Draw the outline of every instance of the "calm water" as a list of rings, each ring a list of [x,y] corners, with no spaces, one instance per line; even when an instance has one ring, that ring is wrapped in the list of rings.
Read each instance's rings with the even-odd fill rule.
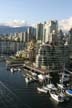
[[[0,62],[0,108],[72,108],[72,100],[71,98],[70,102],[61,104],[62,105],[56,105],[58,104],[54,102],[48,95],[44,94],[39,94],[36,89],[37,84],[35,83],[31,83],[30,85],[26,85],[24,78],[25,77],[23,77],[21,72],[17,72],[13,74],[10,71],[6,70],[6,66],[4,62]]]

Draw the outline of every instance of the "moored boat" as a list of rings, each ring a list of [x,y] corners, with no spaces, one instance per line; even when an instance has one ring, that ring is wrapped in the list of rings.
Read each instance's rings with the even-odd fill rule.
[[[52,91],[50,91],[50,95],[52,99],[53,99],[57,102],[64,102],[64,100],[63,96],[61,96]]]
[[[72,90],[70,89],[68,90],[65,91],[65,92],[68,96],[72,96]]]
[[[57,89],[54,84],[50,83],[51,84],[47,84],[47,88],[50,90],[53,89],[53,90],[57,90]]]
[[[43,88],[37,87],[38,92],[43,93],[47,93],[48,91]]]
[[[27,78],[26,76],[25,81],[27,84],[33,81],[33,79],[28,77]]]
[[[65,101],[69,101],[69,97],[66,96],[63,92],[59,92],[56,90],[50,90],[49,92],[52,99],[54,99],[56,102],[61,103]]]
[[[14,70],[12,67],[10,70],[13,74]]]

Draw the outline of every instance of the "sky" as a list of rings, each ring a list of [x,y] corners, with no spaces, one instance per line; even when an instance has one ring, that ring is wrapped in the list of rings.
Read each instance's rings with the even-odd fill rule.
[[[71,20],[72,22],[72,0],[0,0],[0,23],[4,23],[8,24],[7,23],[13,26],[14,24],[18,24],[19,22],[19,26],[20,25],[28,23],[34,24],[34,23],[47,21],[51,19],[56,19],[60,21],[62,24],[62,21],[66,21],[64,22]]]

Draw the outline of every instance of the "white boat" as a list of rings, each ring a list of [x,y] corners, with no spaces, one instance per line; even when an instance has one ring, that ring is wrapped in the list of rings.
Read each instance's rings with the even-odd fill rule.
[[[50,91],[50,89],[57,90],[57,89],[54,84],[50,83],[51,84],[47,84],[47,87]]]
[[[28,78],[25,78],[25,82],[28,83],[29,82]]]
[[[21,69],[20,68],[17,69],[20,73]]]
[[[32,72],[30,73],[34,76],[37,76],[37,74]]]
[[[12,67],[10,70],[13,74],[14,70]]]
[[[38,75],[38,79],[41,83],[42,82],[45,80],[45,76],[41,74]]]
[[[51,98],[58,102],[64,102],[64,101],[63,97],[57,95],[53,93],[50,93]]]
[[[66,89],[65,85],[61,83],[58,83],[57,85],[61,90],[64,89],[62,90]]]
[[[29,82],[33,81],[33,79],[28,77],[26,77],[25,80],[26,83],[31,83]]]
[[[47,92],[48,91],[43,88],[37,87],[38,92],[47,93]]]
[[[52,99],[53,99],[57,102],[59,103],[64,102],[64,95],[62,94],[55,94],[57,93],[53,90],[49,92]]]
[[[20,71],[20,68],[13,68],[13,66],[10,70],[12,73],[18,71]]]
[[[50,90],[47,86],[43,86],[42,88],[48,91]]]

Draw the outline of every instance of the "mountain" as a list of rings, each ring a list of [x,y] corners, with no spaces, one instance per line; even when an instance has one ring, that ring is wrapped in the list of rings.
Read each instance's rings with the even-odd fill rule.
[[[14,27],[6,26],[0,25],[0,34],[8,34],[16,32],[23,32],[25,31],[30,27],[28,26]]]

